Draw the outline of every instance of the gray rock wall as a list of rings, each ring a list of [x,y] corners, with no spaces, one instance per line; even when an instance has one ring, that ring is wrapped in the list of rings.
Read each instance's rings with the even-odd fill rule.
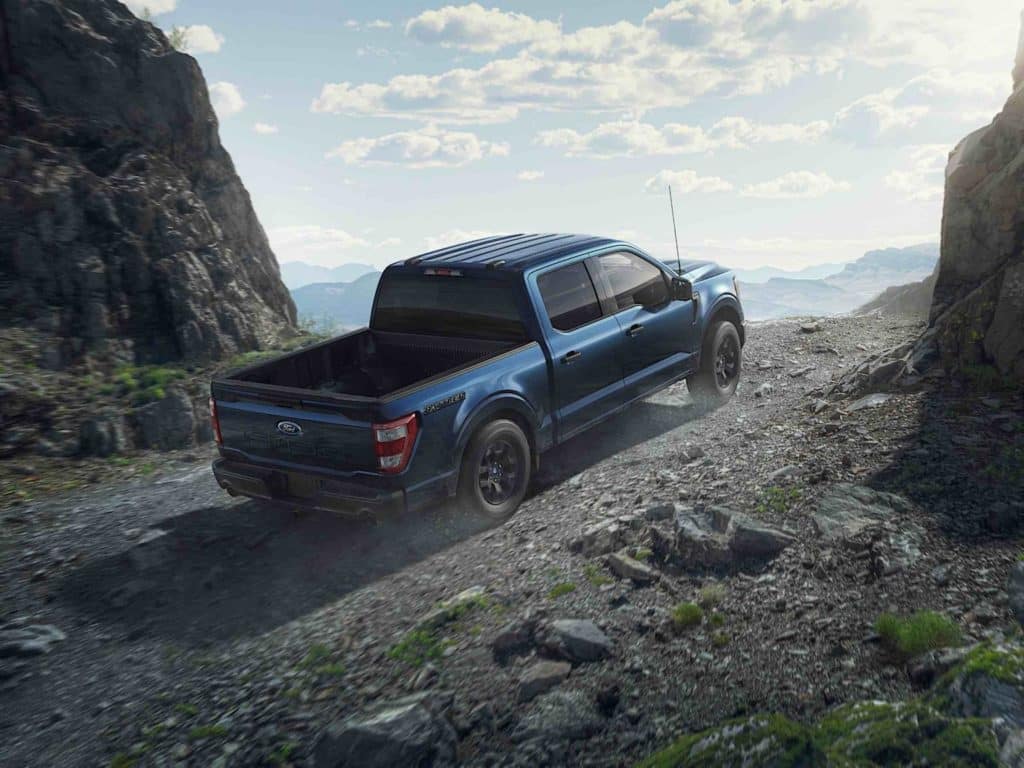
[[[1018,53],[1014,90],[1003,110],[990,125],[969,135],[952,151],[946,172],[941,254],[931,313],[940,355],[946,368],[961,369],[967,366],[994,365],[1002,375],[1024,382],[1024,50]]]
[[[40,365],[60,369],[85,357],[133,362],[173,360],[209,361],[274,343],[294,330],[295,310],[250,199],[218,137],[218,123],[196,60],[174,50],[156,27],[135,17],[116,0],[5,0],[0,5],[0,77],[0,325],[30,325],[46,332],[53,342],[41,353]]]

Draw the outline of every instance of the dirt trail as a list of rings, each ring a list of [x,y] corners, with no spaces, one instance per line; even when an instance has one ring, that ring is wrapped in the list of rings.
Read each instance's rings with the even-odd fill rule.
[[[57,626],[67,636],[46,655],[26,660],[0,659],[0,737],[3,765],[97,765],[131,753],[144,765],[307,764],[315,736],[328,721],[416,689],[435,686],[452,692],[461,759],[470,764],[623,764],[647,754],[679,732],[706,726],[737,713],[770,709],[803,718],[849,698],[902,696],[909,687],[865,640],[879,611],[928,605],[963,617],[968,636],[979,636],[1007,618],[1002,587],[1019,542],[986,530],[987,511],[1003,492],[998,483],[966,485],[975,452],[997,449],[984,432],[1014,436],[1000,424],[1020,419],[1021,402],[983,403],[959,394],[899,394],[877,407],[846,414],[835,405],[812,414],[813,391],[865,355],[907,339],[916,329],[886,318],[821,320],[822,331],[802,334],[797,320],[757,324],[750,328],[743,384],[732,404],[702,417],[682,387],[667,391],[547,456],[531,497],[515,517],[496,529],[441,508],[422,515],[358,521],[229,498],[214,485],[205,455],[180,465],[171,461],[153,478],[38,501],[3,513],[6,548],[0,554],[0,618]],[[611,578],[602,561],[573,552],[582,528],[609,515],[639,512],[661,503],[724,504],[795,533],[798,542],[765,567],[731,575],[667,572],[650,588]],[[593,732],[548,750],[515,741],[532,705],[516,701],[516,686],[528,658],[498,664],[490,647],[502,627],[521,618],[591,618],[608,635],[615,651],[603,661],[577,665],[560,689],[614,704]],[[809,519],[820,497],[842,482],[869,484],[908,495],[912,509],[899,524],[920,531],[915,561],[875,579],[862,555],[821,544]],[[431,658],[426,672],[396,648],[419,617],[441,600],[476,584],[487,588],[488,603],[445,628],[436,645],[418,649]],[[660,631],[673,606],[712,583],[719,585],[721,625],[674,638]],[[970,422],[969,441],[958,444],[943,433]],[[939,565],[946,568],[941,588],[931,574]]]

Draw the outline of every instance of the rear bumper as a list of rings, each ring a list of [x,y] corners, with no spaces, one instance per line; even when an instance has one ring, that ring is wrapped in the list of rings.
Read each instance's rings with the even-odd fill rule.
[[[286,502],[297,506],[345,513],[403,511],[407,508],[405,490],[375,488],[369,485],[342,481],[313,474],[274,469],[258,465],[219,458],[213,462],[213,473],[219,485],[227,491],[248,497]]]

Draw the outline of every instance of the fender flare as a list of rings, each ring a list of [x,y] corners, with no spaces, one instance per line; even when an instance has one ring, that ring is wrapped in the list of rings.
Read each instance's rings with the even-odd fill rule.
[[[512,411],[527,425],[526,436],[535,462],[538,455],[537,449],[539,425],[536,412],[529,402],[519,394],[511,392],[501,392],[490,395],[473,410],[460,427],[453,452],[453,469],[449,486],[449,493],[456,493],[460,471],[464,453],[470,439],[476,431],[498,413]]]
[[[742,322],[744,315],[739,301],[737,297],[730,293],[726,293],[719,296],[709,308],[706,312],[703,324],[704,326],[701,333],[701,348],[703,348],[704,337],[711,324],[712,319],[716,314],[724,309],[730,309],[735,312],[740,321],[737,325],[737,331],[740,337],[741,346],[745,345],[745,330]]]

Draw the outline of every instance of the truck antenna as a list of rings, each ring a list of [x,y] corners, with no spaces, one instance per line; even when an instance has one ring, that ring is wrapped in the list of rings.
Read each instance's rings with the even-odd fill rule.
[[[674,207],[671,184],[668,189],[670,204],[670,210],[671,212],[677,262],[677,271],[681,276],[682,272],[681,263],[675,214],[674,213]]]

